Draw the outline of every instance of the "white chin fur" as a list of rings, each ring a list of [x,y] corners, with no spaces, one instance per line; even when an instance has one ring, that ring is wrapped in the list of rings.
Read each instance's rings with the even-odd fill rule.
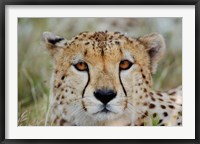
[[[103,112],[95,114],[91,117],[95,118],[93,119],[100,122],[103,121],[101,122],[105,121],[109,121],[114,119],[118,117],[120,115],[111,112],[105,113],[104,112],[102,113]]]
[[[94,114],[92,114],[85,111],[85,112],[80,113],[74,116],[75,117],[74,121],[75,119],[74,123],[77,125],[88,126],[97,125],[101,125],[106,122],[112,121],[112,120],[116,119],[122,115],[120,114],[116,114],[111,112],[105,113],[99,113],[101,112]]]

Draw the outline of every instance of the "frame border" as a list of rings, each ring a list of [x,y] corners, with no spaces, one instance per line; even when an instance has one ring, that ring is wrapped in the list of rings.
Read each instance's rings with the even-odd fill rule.
[[[197,90],[199,84],[198,79],[199,81],[198,75],[196,76],[195,87],[195,126],[195,139],[156,139],[122,139],[118,140],[112,139],[104,139],[99,140],[95,139],[88,140],[82,139],[75,140],[69,139],[51,139],[53,140],[47,139],[5,139],[5,95],[6,97],[5,90],[5,84],[6,86],[5,75],[6,71],[5,66],[5,54],[6,56],[5,49],[5,7],[8,5],[195,5],[195,62],[196,71],[194,72],[198,73],[198,69],[199,65],[198,63],[200,60],[199,54],[200,44],[199,37],[200,39],[200,0],[161,0],[163,1],[157,0],[122,0],[124,1],[116,0],[113,2],[110,0],[95,0],[97,1],[89,0],[83,0],[85,1],[77,0],[33,0],[0,0],[0,9],[1,13],[0,18],[0,22],[1,26],[0,31],[0,56],[1,60],[0,67],[1,70],[0,75],[0,80],[1,84],[0,89],[1,94],[0,99],[0,143],[14,143],[18,144],[25,143],[36,143],[40,144],[47,143],[51,144],[56,143],[69,143],[73,144],[78,143],[86,143],[90,144],[96,143],[100,144],[101,143],[108,144],[112,143],[116,143],[135,144],[133,143],[142,144],[148,143],[157,144],[161,143],[166,144],[187,144],[200,143],[200,132],[199,134],[200,127],[199,123],[200,119],[199,109],[200,110],[198,91]]]

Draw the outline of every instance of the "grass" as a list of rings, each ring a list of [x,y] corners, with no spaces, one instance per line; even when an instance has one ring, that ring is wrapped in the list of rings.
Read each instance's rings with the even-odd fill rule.
[[[159,121],[160,121],[159,115],[156,115],[156,117],[151,116],[152,122],[152,126],[158,126],[159,125]]]
[[[18,21],[18,126],[43,126],[45,123],[45,116],[48,108],[49,100],[49,83],[51,72],[51,60],[41,43],[41,34],[45,31],[51,31],[62,36],[62,35],[69,39],[80,32],[85,31],[97,31],[101,30],[118,31],[126,33],[130,36],[141,36],[155,31],[163,34],[166,40],[168,49],[166,54],[159,64],[157,72],[153,77],[154,81],[154,88],[157,90],[166,90],[180,85],[182,81],[182,57],[181,44],[179,38],[181,38],[181,22],[179,19],[167,18],[161,20],[166,24],[171,24],[164,28],[159,18],[140,19],[100,18],[43,18],[19,18]]]
[[[42,99],[38,99],[37,103],[33,103],[28,106],[21,106],[19,103],[18,107],[19,105],[18,122],[18,126],[44,126],[45,122],[46,114],[48,107],[48,103],[47,99],[46,99],[40,98]]]

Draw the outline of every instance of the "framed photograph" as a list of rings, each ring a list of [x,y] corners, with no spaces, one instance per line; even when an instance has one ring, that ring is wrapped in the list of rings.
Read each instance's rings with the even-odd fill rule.
[[[1,120],[0,131],[2,143],[79,143],[179,143],[199,143],[199,100],[198,93],[195,89],[198,79],[194,74],[198,72],[199,24],[200,2],[196,0],[192,1],[139,1],[92,1],[42,1],[38,2],[32,1],[14,0],[16,1],[1,1],[1,54],[2,61],[1,66],[1,107],[0,116]]]

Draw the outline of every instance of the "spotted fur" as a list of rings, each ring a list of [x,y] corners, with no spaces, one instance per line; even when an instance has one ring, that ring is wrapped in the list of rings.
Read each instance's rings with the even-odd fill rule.
[[[49,112],[48,111],[47,120],[59,125],[122,125],[126,126],[131,125],[139,126],[150,125],[154,125],[153,121],[157,120],[157,125],[163,126],[170,125],[182,125],[182,91],[181,87],[165,92],[157,92],[152,89],[152,74],[155,73],[157,64],[165,51],[165,43],[163,38],[160,34],[154,33],[136,39],[128,37],[118,32],[83,32],[74,37],[70,41],[48,32],[43,32],[43,40],[53,59],[53,71],[51,81],[51,96]],[[106,106],[107,112],[102,112],[103,106],[102,102],[95,98],[94,93],[97,89],[111,89],[117,93],[116,97],[110,101]],[[122,60],[129,60],[133,65],[127,70],[120,70],[119,65]],[[88,68],[86,71],[79,71],[73,66],[79,62],[83,62],[87,64]]]

